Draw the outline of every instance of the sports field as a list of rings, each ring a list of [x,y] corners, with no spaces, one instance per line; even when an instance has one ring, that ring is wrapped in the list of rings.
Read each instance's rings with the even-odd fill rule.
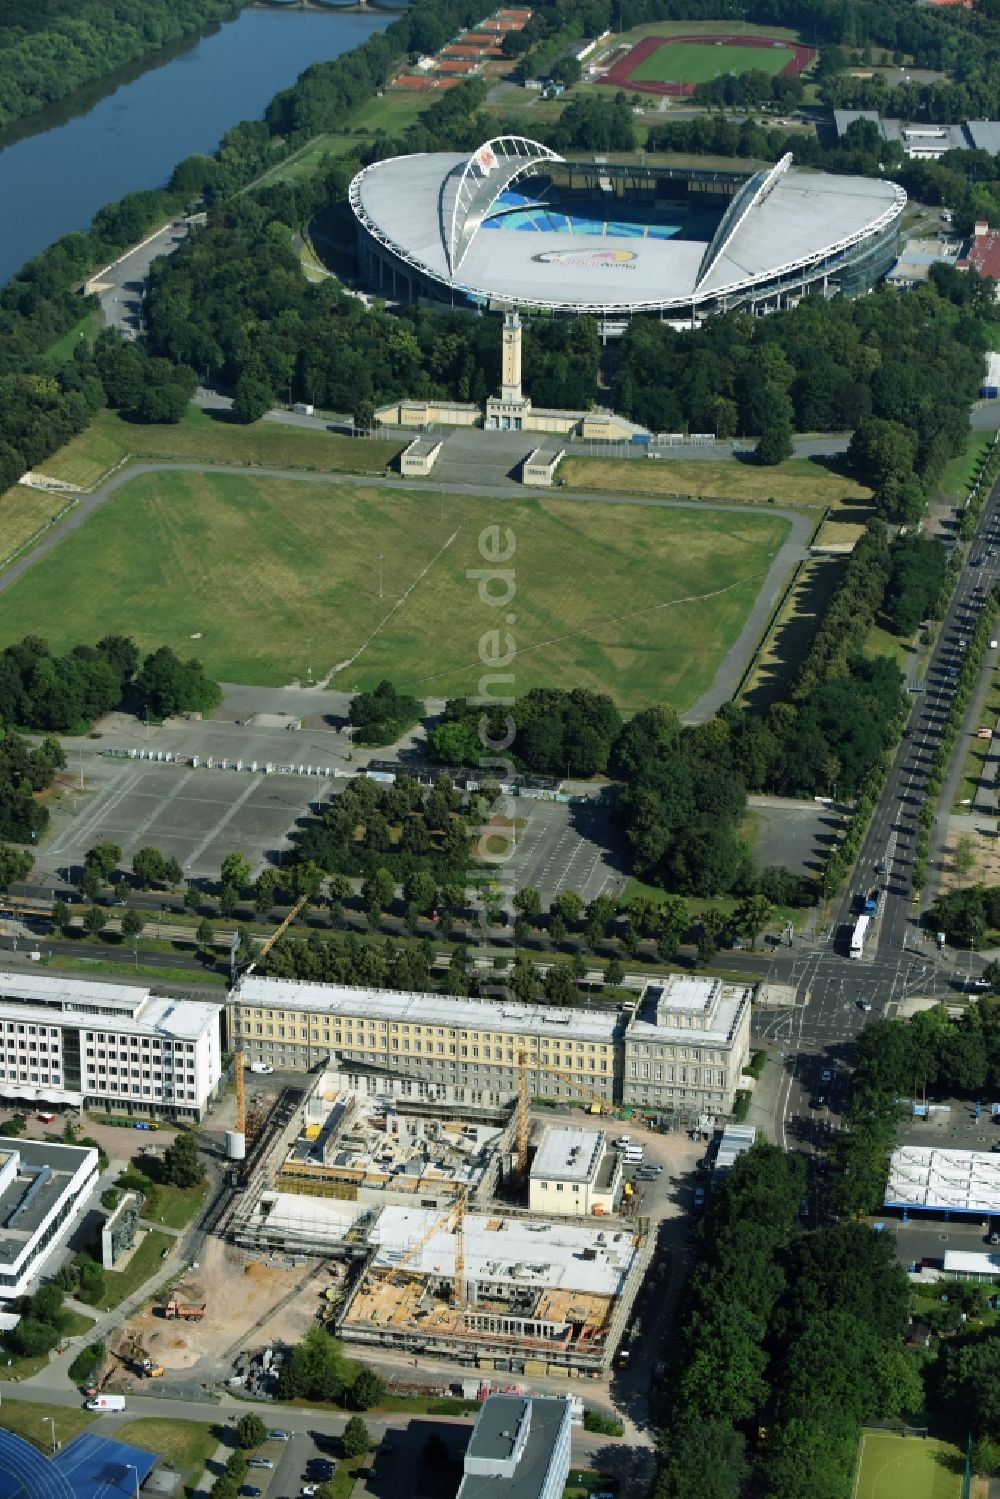
[[[762,48],[711,42],[665,41],[631,70],[630,77],[635,82],[671,82],[694,84],[706,82],[721,74],[741,74],[753,69],[766,72],[770,76],[776,76],[794,59],[795,51],[791,46],[774,46]]]
[[[445,496],[417,493],[369,483],[241,478],[214,473],[166,472],[137,476],[0,596],[0,644],[39,632],[59,651],[115,630],[132,635],[145,647],[166,643],[185,656],[196,654],[217,679],[279,686],[296,676],[310,641],[316,675],[345,690],[371,687],[388,675],[400,689],[434,697],[475,692],[486,661],[513,650],[513,691],[568,682],[609,692],[626,710],[664,701],[682,710],[706,690],[749,613],[789,524],[775,513],[664,508],[542,498],[490,501]],[[497,524],[513,532],[512,599],[501,609],[482,602],[476,570],[486,566],[478,541],[484,527]]]
[[[802,73],[815,56],[814,50],[796,41],[781,37],[741,33],[735,34],[645,35],[631,48],[618,47],[611,55],[607,69],[597,80],[599,84],[679,97],[690,96],[698,85],[724,74],[741,74],[755,69],[773,76],[783,72],[791,76]]]
[[[851,1499],[959,1499],[962,1485],[963,1459],[958,1447],[931,1437],[906,1436],[884,1431],[865,1431],[862,1435],[861,1458]]]

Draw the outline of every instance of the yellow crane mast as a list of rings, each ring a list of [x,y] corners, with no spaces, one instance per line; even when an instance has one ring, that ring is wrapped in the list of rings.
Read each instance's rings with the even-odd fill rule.
[[[530,1103],[528,1077],[529,1071],[535,1071],[568,1083],[584,1098],[607,1109],[613,1108],[610,1100],[603,1094],[578,1081],[574,1073],[532,1060],[527,1051],[520,1051],[517,1058],[518,1078],[516,1133],[517,1165],[520,1178],[526,1179],[528,1168],[529,1112]]]
[[[246,1134],[246,1104],[244,1070],[244,1055],[242,1035],[236,1037],[235,1054],[235,1131]],[[250,974],[265,957],[274,945],[292,924],[309,899],[308,895],[303,895],[295,903],[287,915],[263,943],[259,951],[247,967],[245,973]]]

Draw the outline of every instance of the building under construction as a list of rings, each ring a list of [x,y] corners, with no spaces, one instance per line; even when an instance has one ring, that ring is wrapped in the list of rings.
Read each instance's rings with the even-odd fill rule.
[[[337,1333],[347,1341],[448,1359],[486,1369],[540,1375],[550,1370],[593,1375],[606,1370],[626,1325],[653,1248],[645,1223],[591,1226],[506,1211],[467,1212],[461,1197],[444,1215],[416,1206],[385,1206],[367,1231],[368,1256],[336,1319]]]
[[[286,1130],[272,1138],[265,1168],[248,1182],[229,1226],[232,1237],[245,1248],[304,1253],[329,1253],[362,1243],[365,1227],[383,1205],[417,1203],[441,1212],[461,1195],[473,1203],[491,1200],[504,1163],[511,1162],[516,1121],[510,1108],[489,1123],[472,1111],[420,1107],[391,1098],[375,1099],[342,1090],[334,1074],[316,1076]]]

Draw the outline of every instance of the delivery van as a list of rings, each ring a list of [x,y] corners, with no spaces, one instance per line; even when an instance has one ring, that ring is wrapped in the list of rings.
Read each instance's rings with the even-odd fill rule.
[[[124,1411],[126,1407],[126,1401],[124,1395],[114,1394],[100,1394],[86,1402],[86,1409],[93,1411],[114,1412]]]

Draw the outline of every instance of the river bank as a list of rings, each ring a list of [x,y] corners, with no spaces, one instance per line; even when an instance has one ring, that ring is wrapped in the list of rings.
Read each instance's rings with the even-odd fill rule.
[[[0,247],[0,284],[6,281],[24,262],[69,231],[86,229],[98,209],[130,192],[162,186],[178,161],[193,153],[212,153],[227,129],[246,119],[258,118],[273,95],[291,84],[307,66],[348,52],[394,19],[389,9],[346,12],[332,8],[264,5],[246,8],[233,19],[91,85],[47,112],[22,121],[0,138],[0,199],[4,204],[5,231]]]

